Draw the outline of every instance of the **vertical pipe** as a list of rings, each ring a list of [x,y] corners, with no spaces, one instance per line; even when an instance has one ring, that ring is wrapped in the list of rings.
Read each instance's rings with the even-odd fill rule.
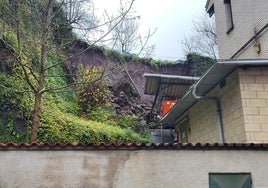
[[[163,143],[163,126],[161,126],[161,143]]]
[[[221,108],[219,98],[215,97],[216,109],[217,113],[217,117],[218,127],[219,137],[220,143],[224,143],[224,135],[223,126],[222,119]]]
[[[222,120],[221,109],[220,102],[218,97],[210,97],[202,96],[198,96],[196,92],[196,88],[197,84],[196,84],[193,89],[192,92],[193,95],[196,99],[201,100],[214,100],[215,102],[216,107],[217,121],[218,127],[219,139],[219,143],[224,143],[224,138],[223,125]]]

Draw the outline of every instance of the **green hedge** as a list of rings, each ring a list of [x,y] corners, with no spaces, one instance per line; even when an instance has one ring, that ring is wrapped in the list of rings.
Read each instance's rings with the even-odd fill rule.
[[[61,112],[58,108],[54,108],[50,106],[50,107],[43,110],[41,125],[39,129],[38,136],[38,142],[46,142],[53,143],[58,142],[65,143],[69,142],[74,144],[79,142],[86,143],[98,143],[102,142],[109,143],[113,142],[117,143],[128,142],[149,142],[148,138],[144,138],[129,128],[121,128],[118,126],[107,124],[110,122],[99,122],[85,119],[81,117],[76,116],[72,114],[66,113]]]

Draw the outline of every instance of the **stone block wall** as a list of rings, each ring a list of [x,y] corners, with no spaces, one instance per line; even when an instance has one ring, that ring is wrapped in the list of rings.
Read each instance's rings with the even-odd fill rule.
[[[244,122],[242,110],[241,91],[240,93],[239,81],[238,70],[236,70],[228,76],[225,80],[225,84],[220,87],[219,85],[218,88],[218,96],[215,89],[215,95],[219,97],[220,99],[222,114],[223,127],[224,131],[225,142],[229,143],[238,142],[246,142],[246,140],[244,128]]]
[[[258,67],[256,68],[241,69],[239,72],[242,103],[242,108],[244,116],[245,128],[247,142],[262,143],[268,143],[268,67]]]

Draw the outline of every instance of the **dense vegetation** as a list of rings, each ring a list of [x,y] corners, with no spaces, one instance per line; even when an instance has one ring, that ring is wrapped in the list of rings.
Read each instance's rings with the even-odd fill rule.
[[[92,68],[91,73],[86,75],[90,78],[82,78],[88,84],[80,84],[76,87],[68,87],[61,90],[48,92],[44,95],[44,99],[42,105],[41,124],[38,133],[38,142],[69,142],[73,143],[84,142],[137,142],[147,142],[148,138],[133,132],[132,127],[135,123],[134,118],[130,116],[123,117],[119,119],[115,118],[113,110],[106,99],[109,91],[104,89],[103,83],[97,82],[90,83],[96,75],[92,74]],[[16,66],[10,70],[2,71],[0,75],[0,134],[0,142],[30,142],[30,125],[32,109],[34,101],[32,92],[27,92],[28,85],[22,79],[21,71]],[[66,86],[66,78],[64,78],[64,73],[61,67],[54,69],[59,77],[53,77],[49,78],[48,82],[58,88]],[[78,82],[81,82],[81,78],[77,77]],[[89,83],[92,86],[88,87]]]
[[[81,142],[85,143],[114,142],[149,142],[148,133],[141,126],[133,115],[122,115],[118,117],[108,100],[109,90],[106,86],[103,76],[103,68],[91,66],[78,65],[76,75],[71,75],[66,69],[66,63],[76,55],[70,57],[69,49],[74,46],[81,48],[80,54],[89,49],[94,49],[105,58],[110,59],[121,64],[129,62],[147,63],[155,67],[177,63],[169,61],[160,61],[149,58],[140,58],[134,54],[121,53],[117,51],[85,43],[73,33],[72,20],[66,19],[66,12],[62,6],[65,1],[45,0],[34,0],[20,1],[0,0],[0,92],[0,142],[37,142],[41,143],[48,142],[76,143]],[[186,63],[193,71],[189,73],[195,76],[200,76],[212,63],[210,59],[192,53],[187,59]],[[71,3],[76,1],[68,1]]]
[[[38,142],[69,142],[74,143],[83,142],[85,143],[92,142],[96,143],[101,142],[147,142],[148,138],[134,132],[132,129],[135,124],[134,118],[130,116],[123,117],[119,119],[115,118],[113,110],[106,99],[105,101],[108,90],[103,90],[100,92],[99,86],[105,87],[99,81],[94,84],[91,83],[91,89],[93,86],[93,93],[89,92],[87,83],[79,85],[75,88],[68,87],[60,91],[46,93],[42,105],[41,124],[38,133]],[[25,91],[28,86],[23,80],[19,69],[15,67],[10,70],[2,71],[0,75],[0,100],[0,142],[30,142],[30,125],[33,102],[33,93]],[[47,81],[58,88],[66,85],[66,79],[63,77],[52,77]],[[54,70],[59,76],[65,74],[60,67]],[[90,78],[83,78],[90,84]],[[92,77],[94,74],[88,74]]]
[[[148,136],[145,134],[139,134],[134,131],[134,126],[137,124],[132,116],[124,116],[119,119],[115,117],[114,112],[107,99],[109,92],[105,87],[101,74],[101,70],[95,67],[79,67],[75,80],[70,79],[63,67],[63,59],[67,58],[65,51],[71,43],[77,39],[75,35],[72,31],[71,25],[65,17],[64,11],[56,1],[17,1],[11,2],[7,0],[0,0],[1,11],[0,17],[1,21],[0,26],[0,54],[1,58],[0,75],[0,142],[29,142],[33,141],[41,143],[46,142],[78,143],[79,142],[87,143],[92,142],[96,143],[103,142],[148,142]],[[36,131],[37,139],[33,139],[32,135]]]
[[[216,62],[216,60],[206,56],[203,56],[197,53],[189,53],[187,56],[187,60],[185,61],[185,65],[186,65],[190,68],[189,75],[194,76],[200,77],[201,76]]]

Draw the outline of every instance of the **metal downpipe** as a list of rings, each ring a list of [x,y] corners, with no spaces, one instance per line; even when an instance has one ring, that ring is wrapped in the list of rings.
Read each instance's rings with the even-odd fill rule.
[[[196,84],[193,89],[192,92],[193,95],[196,99],[201,100],[213,100],[215,101],[216,109],[217,119],[218,127],[219,139],[219,143],[224,143],[224,138],[223,125],[222,120],[221,109],[220,102],[218,97],[214,97],[198,96],[196,92],[196,86],[199,84]]]

